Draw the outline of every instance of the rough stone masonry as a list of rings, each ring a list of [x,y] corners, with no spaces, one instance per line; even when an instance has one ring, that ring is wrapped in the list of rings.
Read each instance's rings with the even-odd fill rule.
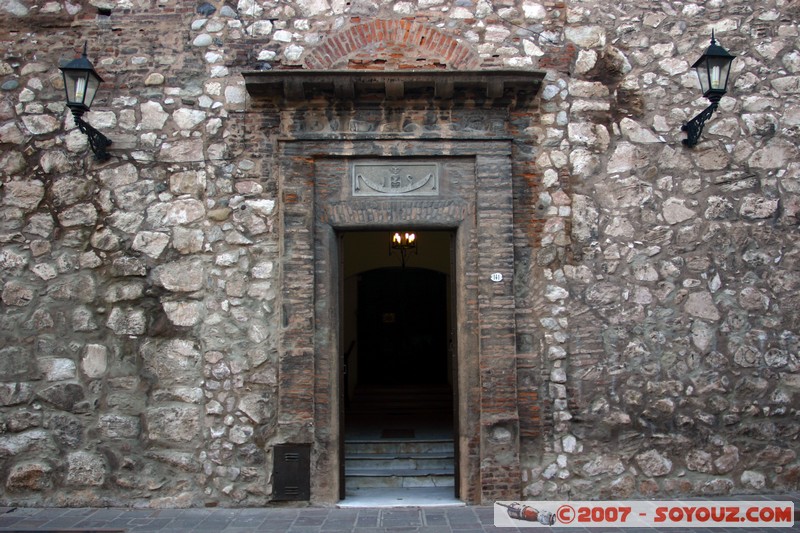
[[[292,320],[314,319],[312,307],[285,316],[286,217],[296,198],[282,190],[277,141],[299,134],[290,109],[271,114],[247,92],[242,72],[310,70],[521,70],[545,73],[535,104],[503,115],[501,136],[513,139],[513,309],[518,434],[497,432],[497,439],[518,439],[518,464],[497,457],[507,499],[619,498],[700,496],[797,491],[800,375],[800,156],[800,5],[797,1],[417,0],[209,0],[1,0],[0,5],[0,494],[1,505],[189,507],[266,505],[272,497],[272,446],[280,441],[282,423],[280,365]],[[93,65],[105,80],[87,120],[112,140],[110,161],[96,163],[63,100],[59,64],[75,57],[86,40]],[[707,106],[690,66],[707,47],[713,29],[721,45],[736,56],[728,93],[693,150],[681,145],[681,125]],[[337,126],[327,118],[320,137],[379,140],[383,116],[374,113]],[[438,136],[457,135],[446,112],[419,119]],[[484,485],[469,496],[474,504],[497,494]],[[333,504],[332,492],[312,490],[312,503]],[[298,433],[325,433],[312,416]]]

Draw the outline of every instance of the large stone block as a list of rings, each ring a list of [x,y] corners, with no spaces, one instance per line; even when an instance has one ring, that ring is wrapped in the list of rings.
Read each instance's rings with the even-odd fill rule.
[[[204,397],[203,389],[201,387],[183,386],[172,386],[165,388],[161,388],[154,390],[151,397],[154,402],[179,402],[197,404],[203,403]]]
[[[53,298],[58,300],[71,301],[82,303],[89,303],[94,301],[96,296],[96,283],[94,277],[87,273],[81,273],[70,276],[61,276],[53,280],[52,284],[48,287],[48,294]]]
[[[175,227],[173,231],[172,240],[172,247],[180,253],[183,254],[188,254],[198,252],[202,250],[205,236],[202,230],[198,229],[190,229],[179,227]]]
[[[146,457],[163,463],[187,472],[195,473],[201,471],[201,465],[198,461],[193,453],[168,450],[148,450],[145,454]]]
[[[11,181],[4,184],[4,191],[3,202],[7,205],[18,207],[28,210],[33,209],[38,206],[44,196],[44,187],[43,183],[37,180],[32,180],[28,181]]]
[[[162,303],[163,308],[170,321],[177,326],[181,326],[185,327],[195,325],[201,321],[205,307],[201,302],[189,302],[167,301]]]
[[[204,157],[204,149],[202,140],[198,139],[190,139],[188,140],[181,140],[162,144],[161,150],[158,154],[158,160],[161,161],[174,163],[179,162],[196,162],[203,161]]]
[[[24,115],[22,120],[28,132],[34,135],[42,135],[54,132],[60,127],[60,123],[55,117],[48,115]]]
[[[14,381],[20,378],[34,378],[37,374],[36,364],[30,350],[19,346],[8,346],[0,349],[0,379],[7,381]],[[7,389],[6,398],[10,401],[15,401],[11,398],[19,398],[22,393],[21,387],[15,384],[10,386],[15,390]]]
[[[69,158],[63,151],[58,150],[54,150],[43,153],[40,159],[40,164],[43,171],[49,174],[58,174],[66,172],[69,170],[71,164]]]
[[[104,438],[113,439],[130,439],[137,438],[141,431],[141,425],[139,417],[119,414],[105,414],[100,416],[98,424],[98,431]]]
[[[50,358],[46,359],[39,359],[38,364],[39,368],[47,381],[60,381],[73,379],[76,377],[77,369],[75,362],[73,360],[65,358]]]
[[[177,292],[191,292],[199,290],[203,288],[205,280],[203,264],[200,261],[192,259],[185,259],[162,265],[156,268],[154,272],[154,280],[160,285],[169,290]]]
[[[659,477],[667,475],[672,469],[673,462],[656,450],[652,449],[638,455],[634,458],[644,474],[651,477]]]
[[[42,461],[32,461],[14,465],[10,471],[6,483],[6,487],[10,492],[25,491],[42,491],[48,489],[52,486],[52,475],[53,469],[51,465]]]
[[[94,185],[89,181],[81,177],[65,176],[53,181],[50,186],[50,192],[53,198],[53,203],[55,207],[69,206],[87,200],[91,194]]]
[[[169,242],[169,236],[159,232],[154,232],[144,231],[138,233],[134,239],[132,249],[139,251],[156,260],[161,254]]]
[[[65,227],[94,226],[97,221],[98,215],[97,210],[94,205],[86,203],[81,204],[77,204],[66,209],[58,214],[59,223]]]
[[[100,486],[104,483],[107,472],[107,466],[105,460],[99,455],[84,451],[77,451],[67,455],[67,471],[65,479],[65,484],[69,486],[84,487]]]
[[[101,378],[106,372],[108,360],[108,350],[106,346],[98,344],[87,344],[83,357],[81,361],[81,368],[86,376],[91,379]]]
[[[34,384],[27,382],[8,382],[6,383],[0,383],[0,406],[9,406],[28,403],[33,398],[35,391]]]
[[[626,470],[619,458],[613,456],[601,455],[584,465],[582,469],[586,475],[592,477],[610,473],[611,474],[620,475]]]
[[[118,335],[141,335],[146,332],[147,324],[147,318],[143,310],[138,308],[128,308],[114,307],[108,317],[106,325]]]
[[[700,472],[709,473],[713,472],[713,467],[712,463],[713,457],[710,453],[702,450],[692,450],[687,455],[685,460],[687,468],[692,471],[696,471]]]
[[[176,194],[189,194],[195,196],[201,195],[205,191],[207,178],[206,171],[190,171],[178,172],[170,175],[170,190]]]
[[[164,213],[160,223],[166,226],[186,225],[202,219],[206,213],[204,205],[201,201],[193,199],[179,199],[164,206]]]
[[[15,307],[23,307],[28,305],[34,298],[34,292],[31,286],[20,281],[12,280],[4,285],[0,298],[5,305]]]
[[[172,117],[179,129],[186,130],[190,130],[194,128],[205,121],[206,117],[206,113],[201,110],[185,108],[180,108],[173,113]]]
[[[6,144],[14,144],[18,145],[24,143],[25,137],[14,122],[10,122],[0,126],[0,143]]]
[[[74,383],[57,383],[38,392],[36,396],[41,399],[49,403],[55,407],[64,411],[75,412],[82,412],[86,410],[85,399],[85,391],[81,385]]]
[[[197,383],[202,377],[201,363],[202,357],[195,344],[188,340],[174,339],[166,342],[152,342],[144,343],[140,351],[143,363],[143,369],[147,374],[156,378],[161,386],[172,383],[191,384]]]
[[[716,321],[720,320],[721,316],[714,302],[713,297],[709,292],[703,291],[692,293],[689,295],[684,306],[685,311],[689,314],[696,317],[712,321]]]
[[[49,432],[43,429],[38,428],[14,434],[0,436],[0,458],[12,457],[30,451],[54,451],[53,441]]]
[[[148,408],[145,414],[145,434],[148,440],[160,444],[200,444],[201,426],[201,408],[195,405],[175,404],[171,404]]]
[[[143,103],[140,107],[142,120],[138,127],[144,130],[161,130],[169,117],[168,113],[165,112],[160,104],[153,101]]]

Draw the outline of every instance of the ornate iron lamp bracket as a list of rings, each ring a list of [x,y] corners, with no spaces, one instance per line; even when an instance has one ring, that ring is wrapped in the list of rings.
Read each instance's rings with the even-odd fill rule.
[[[698,142],[703,130],[706,121],[710,119],[714,112],[718,107],[718,102],[713,102],[708,107],[688,122],[682,126],[681,130],[687,132],[687,138],[682,140],[682,143],[690,147],[695,146]]]
[[[87,135],[90,147],[95,156],[95,160],[102,162],[107,161],[110,157],[106,150],[106,148],[112,144],[112,141],[106,137],[99,131],[92,126],[87,122],[83,120],[79,114],[73,112],[74,120],[80,131],[86,135]]]

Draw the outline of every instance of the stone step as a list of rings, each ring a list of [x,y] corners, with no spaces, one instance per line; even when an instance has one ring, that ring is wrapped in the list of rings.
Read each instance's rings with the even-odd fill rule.
[[[369,454],[423,454],[434,453],[438,454],[447,453],[452,454],[454,449],[454,443],[452,439],[379,439],[375,440],[365,439],[363,440],[349,440],[345,441],[345,456]]]
[[[448,469],[452,471],[454,464],[454,458],[452,454],[413,455],[408,456],[389,454],[361,454],[353,456],[346,456],[345,461],[346,472],[382,470],[386,472],[405,471],[412,470],[422,473],[426,473],[433,470],[438,471]]]
[[[345,482],[348,489],[375,488],[447,487],[454,486],[454,476],[455,464],[453,439],[377,439],[345,440]]]
[[[378,471],[371,472],[367,471],[354,473],[346,472],[345,481],[347,489],[380,488],[401,488],[424,487],[451,487],[455,485],[454,476],[452,470],[448,471],[443,471],[445,470],[424,475],[415,475],[414,471],[400,472],[405,475],[391,475]]]
[[[454,475],[454,470],[452,466],[448,468],[432,469],[419,470],[415,469],[393,469],[389,471],[380,468],[372,469],[360,469],[347,472],[346,476],[353,477],[369,478],[374,477],[445,477]]]

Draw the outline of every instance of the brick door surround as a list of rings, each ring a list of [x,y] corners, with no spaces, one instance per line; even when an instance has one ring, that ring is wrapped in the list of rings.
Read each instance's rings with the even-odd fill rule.
[[[446,230],[455,232],[456,376],[458,395],[458,493],[463,501],[474,504],[519,497],[521,484],[520,461],[520,429],[517,390],[514,267],[513,135],[509,134],[510,108],[517,102],[521,78],[511,78],[511,83],[477,73],[467,92],[457,90],[464,72],[450,78],[421,76],[421,83],[402,78],[399,88],[391,72],[377,83],[382,99],[359,104],[355,98],[342,107],[341,95],[355,95],[360,89],[358,74],[332,85],[332,94],[312,102],[309,93],[318,94],[322,77],[271,76],[268,87],[259,72],[248,80],[248,90],[281,118],[272,120],[273,171],[278,179],[282,234],[279,295],[282,324],[278,344],[278,427],[270,443],[311,443],[311,503],[334,504],[340,495],[340,374],[339,254],[338,231],[391,229],[412,224],[415,228]],[[358,196],[353,185],[355,164],[364,162],[385,167],[424,164],[439,169],[437,193]],[[407,94],[402,102],[387,101],[399,92]],[[528,99],[529,84],[521,93]],[[308,98],[298,101],[298,90]],[[420,93],[420,84],[431,89]]]

